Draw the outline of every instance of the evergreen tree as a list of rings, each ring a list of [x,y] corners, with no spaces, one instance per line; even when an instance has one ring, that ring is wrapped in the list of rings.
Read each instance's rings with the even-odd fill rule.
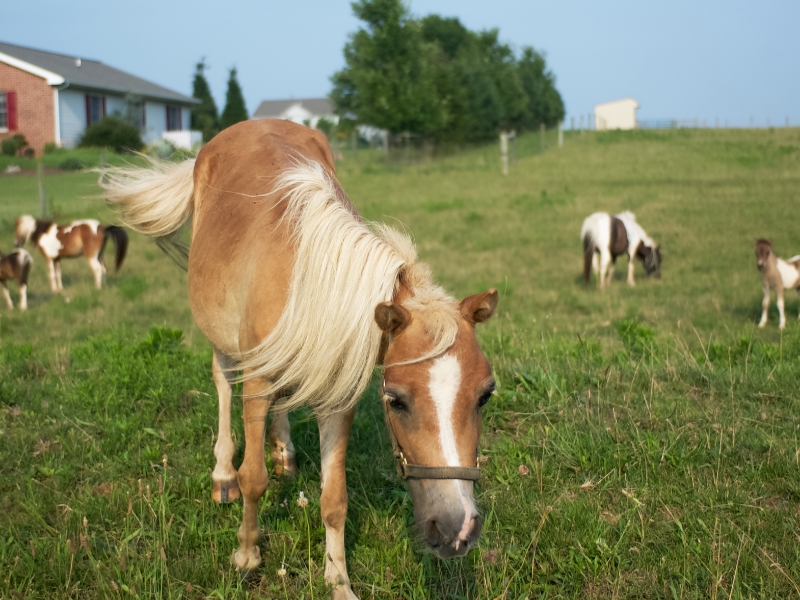
[[[203,135],[203,141],[208,142],[219,130],[219,121],[217,107],[210,90],[210,87],[205,76],[205,71],[207,68],[204,57],[196,66],[193,83],[193,97],[200,100],[200,104],[196,106],[192,109],[191,120],[191,129],[202,131]]]
[[[223,129],[242,121],[248,120],[249,116],[246,107],[241,88],[237,78],[237,71],[235,67],[230,70],[226,96],[226,103],[220,119],[221,127]]]

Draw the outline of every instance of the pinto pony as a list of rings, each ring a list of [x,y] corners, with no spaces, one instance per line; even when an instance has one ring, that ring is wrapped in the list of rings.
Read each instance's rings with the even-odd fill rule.
[[[19,248],[8,254],[4,254],[0,251],[0,281],[3,287],[3,293],[9,309],[13,309],[14,305],[7,286],[8,279],[15,279],[19,286],[20,300],[19,302],[20,310],[27,310],[27,288],[28,278],[33,261],[32,257],[27,250]]]
[[[763,287],[762,314],[758,327],[762,328],[766,325],[771,292],[771,288],[776,288],[777,304],[779,315],[779,328],[784,329],[786,322],[784,310],[784,289],[795,289],[800,296],[800,254],[787,260],[782,259],[777,257],[772,248],[772,240],[759,237],[756,241],[755,253],[757,260],[757,268],[761,274]]]
[[[319,425],[321,465],[321,512],[326,531],[325,580],[334,587],[334,598],[354,598],[345,562],[344,539],[347,504],[345,452],[357,402],[369,383],[375,364],[384,364],[380,394],[399,470],[410,486],[416,522],[425,540],[440,557],[463,555],[476,543],[482,524],[472,492],[479,475],[476,459],[481,429],[481,408],[495,389],[492,371],[475,338],[475,325],[493,316],[498,298],[495,289],[457,301],[434,283],[429,267],[419,261],[410,238],[386,226],[365,222],[337,182],[331,150],[323,134],[288,121],[265,120],[242,122],[219,133],[194,159],[179,164],[151,161],[150,169],[108,169],[100,181],[109,202],[118,206],[128,226],[168,244],[191,217],[191,249],[188,255],[188,287],[193,316],[214,347],[212,370],[219,397],[219,434],[215,449],[212,498],[221,503],[243,496],[244,510],[234,562],[241,571],[260,565],[258,503],[267,486],[264,443],[267,415],[273,409],[270,440],[277,472],[297,471],[287,412],[304,404],[313,408]],[[241,369],[245,454],[238,473],[232,463],[235,451],[230,426],[232,387]]]
[[[122,227],[110,225],[101,225],[97,220],[83,220],[75,221],[65,226],[37,219],[29,215],[24,215],[16,219],[16,246],[21,247],[30,240],[38,247],[46,262],[52,291],[57,292],[63,290],[61,270],[61,259],[85,256],[93,272],[97,289],[101,288],[103,277],[106,271],[103,258],[104,250],[108,237],[115,241],[116,256],[115,269],[119,270],[126,255],[128,244],[128,235]]]
[[[584,280],[589,282],[591,268],[598,274],[598,287],[602,289],[610,284],[613,276],[615,263],[618,256],[625,254],[629,256],[627,283],[634,287],[634,257],[643,261],[648,276],[659,278],[662,259],[660,248],[645,232],[637,222],[634,214],[628,211],[614,216],[607,213],[598,212],[591,215],[584,220],[581,231],[584,255]]]

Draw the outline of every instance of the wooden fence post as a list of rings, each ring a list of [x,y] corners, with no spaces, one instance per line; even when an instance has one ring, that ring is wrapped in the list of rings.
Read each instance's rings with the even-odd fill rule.
[[[44,171],[43,158],[39,157],[37,160],[37,169],[38,191],[40,203],[41,216],[42,220],[47,218],[47,206],[45,189],[44,178]]]
[[[544,152],[546,147],[545,144],[545,125],[544,123],[540,123],[540,152]]]
[[[501,163],[502,175],[508,175],[508,134],[504,131],[500,131],[500,141]]]

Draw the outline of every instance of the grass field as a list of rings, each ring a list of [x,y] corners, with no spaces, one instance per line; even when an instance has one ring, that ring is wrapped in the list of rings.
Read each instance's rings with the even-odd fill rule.
[[[538,154],[538,136],[523,138],[509,177],[500,176],[497,148],[488,147],[414,165],[392,164],[375,152],[346,153],[338,168],[342,185],[364,216],[408,228],[442,284],[459,297],[493,286],[501,291],[499,315],[479,330],[481,342],[495,370],[499,393],[484,409],[484,474],[476,494],[486,521],[479,548],[465,558],[443,563],[424,550],[414,529],[410,498],[397,476],[374,387],[360,404],[348,453],[347,559],[354,590],[362,598],[800,598],[800,325],[795,318],[800,302],[787,294],[788,328],[780,335],[774,305],[766,329],[757,330],[761,292],[753,254],[754,237],[772,237],[779,256],[800,253],[794,210],[800,187],[800,129],[635,131],[567,135],[564,147]],[[103,291],[92,290],[90,268],[81,260],[64,263],[64,295],[49,294],[42,260],[35,254],[28,313],[0,311],[0,593],[3,598],[299,598],[326,597],[322,574],[324,531],[319,514],[319,448],[314,420],[303,410],[291,417],[301,473],[296,479],[273,478],[262,502],[263,566],[244,581],[230,565],[242,505],[216,506],[209,497],[216,415],[208,344],[191,320],[184,275],[149,241],[133,235],[128,262]],[[581,281],[580,224],[594,210],[631,210],[664,251],[663,280],[647,280],[638,266],[636,288],[624,284],[624,260],[610,289],[602,293]],[[93,216],[114,219],[100,203],[92,174],[51,175],[46,182],[51,209],[63,220]],[[0,251],[12,247],[14,216],[39,210],[34,177],[0,176]],[[311,500],[305,511],[295,503],[300,490]],[[234,419],[237,444],[242,445],[241,425]]]

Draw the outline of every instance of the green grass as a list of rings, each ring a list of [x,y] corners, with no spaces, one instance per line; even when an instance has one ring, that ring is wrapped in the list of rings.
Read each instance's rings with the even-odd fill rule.
[[[521,138],[510,176],[500,176],[497,150],[489,146],[409,166],[386,162],[378,152],[347,153],[338,166],[341,183],[363,215],[409,228],[441,283],[460,297],[494,285],[502,292],[498,316],[480,330],[481,342],[494,367],[500,393],[485,407],[482,451],[487,463],[476,495],[486,520],[479,548],[463,559],[443,563],[424,550],[414,529],[410,497],[397,479],[374,387],[360,404],[348,453],[349,518],[346,533],[347,557],[354,590],[362,598],[800,598],[800,400],[800,326],[793,317],[781,336],[773,306],[766,330],[756,329],[761,293],[753,256],[754,237],[770,236],[783,257],[799,253],[792,210],[800,187],[800,129],[760,131],[691,130],[569,134],[560,150],[550,132],[547,153],[538,154],[538,135]],[[324,530],[319,515],[319,449],[315,423],[304,410],[291,417],[301,472],[295,480],[273,478],[261,506],[263,567],[244,582],[230,565],[242,506],[216,506],[209,498],[216,410],[208,344],[191,321],[184,276],[147,240],[133,235],[129,260],[100,293],[92,289],[90,272],[82,259],[64,263],[64,297],[49,294],[41,259],[34,264],[28,314],[1,312],[0,325],[0,594],[4,597],[99,597],[246,598],[323,597]],[[647,280],[638,266],[636,288],[624,285],[624,260],[610,289],[602,293],[581,282],[580,221],[594,210],[632,210],[664,250],[663,280]],[[78,173],[47,177],[48,194],[63,219],[83,217],[113,218],[97,200],[92,176]],[[13,217],[39,207],[33,177],[0,177],[0,250],[11,246]],[[311,500],[306,517],[294,501],[302,490]],[[237,407],[234,433],[238,447],[243,441]],[[799,308],[795,297],[786,296],[790,318]]]

